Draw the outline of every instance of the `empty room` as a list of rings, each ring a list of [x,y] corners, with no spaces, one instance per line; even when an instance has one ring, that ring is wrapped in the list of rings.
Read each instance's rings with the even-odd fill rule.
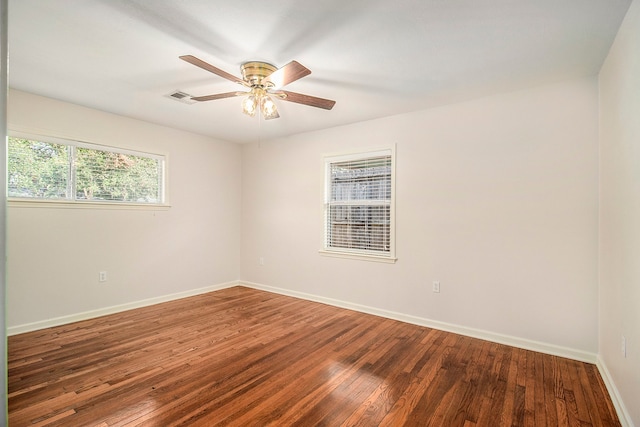
[[[2,127],[6,136],[3,211],[5,374],[3,409],[9,426],[640,426],[640,0],[419,0],[224,2],[216,0],[0,0],[2,40]]]

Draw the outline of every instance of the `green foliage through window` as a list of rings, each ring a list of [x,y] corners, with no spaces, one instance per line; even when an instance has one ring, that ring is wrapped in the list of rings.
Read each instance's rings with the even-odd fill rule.
[[[47,199],[64,199],[69,197],[70,170],[69,155],[69,147],[64,145],[9,137],[8,160],[8,197],[23,197]]]
[[[88,201],[104,201],[157,204],[162,203],[163,167],[163,160],[158,156],[112,151],[106,149],[47,142],[9,136],[8,151],[8,196],[18,198]]]

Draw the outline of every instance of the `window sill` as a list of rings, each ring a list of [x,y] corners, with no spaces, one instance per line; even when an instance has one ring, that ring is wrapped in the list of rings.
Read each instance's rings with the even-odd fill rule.
[[[325,250],[319,250],[320,255],[324,256],[342,258],[358,260],[374,262],[388,263],[392,264],[396,262],[397,258],[388,256],[384,256],[358,253],[344,252]]]
[[[167,210],[172,206],[167,204],[152,204],[138,203],[116,202],[82,201],[72,201],[31,199],[7,198],[7,206],[11,208],[54,208],[73,209],[77,208],[84,209],[105,209],[128,210]]]

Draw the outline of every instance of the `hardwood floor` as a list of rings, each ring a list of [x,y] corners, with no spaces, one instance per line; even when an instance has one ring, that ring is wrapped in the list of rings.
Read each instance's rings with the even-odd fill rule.
[[[10,426],[215,426],[316,426],[620,426],[600,375],[594,365],[520,349],[280,295],[237,287],[64,326],[8,337]]]

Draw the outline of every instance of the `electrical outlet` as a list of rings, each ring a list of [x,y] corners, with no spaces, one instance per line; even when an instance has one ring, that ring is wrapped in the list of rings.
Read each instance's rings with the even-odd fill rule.
[[[626,338],[623,334],[621,344],[621,351],[624,358],[626,358]]]
[[[106,271],[102,271],[100,272],[99,273],[99,282],[106,282],[107,280],[107,273]]]
[[[433,281],[432,288],[432,289],[434,293],[439,293],[440,291],[440,282],[438,281]]]
[[[259,260],[259,264],[260,266],[264,266],[265,264],[264,257],[260,257]]]

